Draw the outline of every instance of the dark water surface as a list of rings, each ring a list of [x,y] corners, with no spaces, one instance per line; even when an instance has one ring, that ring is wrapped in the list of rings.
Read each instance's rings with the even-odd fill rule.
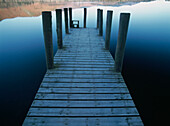
[[[104,16],[104,34],[105,30],[106,14],[107,10],[113,10],[114,15],[113,17],[111,39],[111,46],[110,50],[113,56],[115,51],[117,39],[119,19],[120,12],[130,12],[131,16],[128,33],[125,54],[122,74],[126,82],[132,96],[146,126],[147,125],[168,125],[168,120],[170,116],[170,103],[168,102],[170,98],[170,24],[170,2],[156,1],[155,2],[141,3],[135,5],[118,7],[103,6],[91,7],[87,9],[87,27],[96,27],[96,12],[97,8],[103,8]],[[0,125],[21,125],[24,118],[46,71],[45,54],[41,16],[37,17],[32,17],[7,19],[0,22],[0,101]],[[57,48],[56,25],[55,14],[53,11],[53,33],[54,53],[56,52]],[[73,19],[76,19],[80,20],[80,26],[82,26],[83,12],[83,8],[73,10]],[[63,37],[64,33],[64,22],[63,25]]]

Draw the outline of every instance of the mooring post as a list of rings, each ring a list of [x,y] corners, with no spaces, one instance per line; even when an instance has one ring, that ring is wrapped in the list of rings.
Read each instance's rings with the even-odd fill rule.
[[[69,34],[68,23],[68,9],[66,8],[64,8],[64,12],[65,20],[65,28],[66,34]]]
[[[100,9],[99,14],[99,36],[102,36],[103,34],[103,11],[104,10]]]
[[[99,13],[100,9],[97,9],[97,28],[99,28]]]
[[[110,47],[110,37],[111,31],[112,19],[113,11],[107,11],[107,15],[106,28],[105,42],[105,47],[108,51]]]
[[[120,15],[119,30],[117,44],[115,55],[115,71],[117,72],[121,72],[122,70],[123,61],[125,49],[126,40],[128,28],[130,16],[130,13],[121,13]]]
[[[61,49],[63,47],[62,36],[62,9],[56,9],[56,18],[57,24],[56,22],[57,26],[57,37],[58,49]]]
[[[46,61],[47,69],[52,69],[54,65],[53,58],[53,50],[52,35],[52,25],[51,12],[49,11],[46,11],[42,12],[42,14],[43,27],[44,39],[45,43],[46,57]]]
[[[72,25],[72,8],[69,8],[69,13],[70,25],[70,29]]]
[[[86,18],[87,12],[87,8],[84,8],[84,28],[86,28]]]

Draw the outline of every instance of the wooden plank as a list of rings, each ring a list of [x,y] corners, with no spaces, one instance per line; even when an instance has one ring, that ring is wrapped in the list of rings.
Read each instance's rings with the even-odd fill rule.
[[[59,93],[129,93],[128,89],[126,88],[92,88],[94,87],[90,88],[41,88],[43,87],[39,88],[38,93],[54,93],[52,94]]]
[[[23,126],[32,126],[34,124],[36,126],[56,126],[57,123],[57,126],[65,126],[69,124],[71,126],[80,126],[81,123],[81,126],[127,126],[143,126],[142,122],[139,116],[135,116],[137,117],[87,117],[71,118],[67,117],[65,118],[47,117],[27,117],[25,121]]]
[[[121,83],[125,81],[121,78],[119,79],[120,78],[106,79],[83,79],[69,78],[45,78],[44,77],[43,82],[56,82],[54,83],[58,82],[62,82],[73,83],[104,83],[102,82],[107,83],[105,82],[109,83],[113,83],[114,82],[119,83],[120,82]]]
[[[91,78],[96,79],[101,78],[105,79],[109,78],[108,79],[118,78],[122,78],[122,76],[120,75],[91,75],[81,74],[83,75],[77,74],[67,74],[69,75],[65,74],[61,74],[51,73],[52,74],[47,74],[43,77],[48,78],[55,78],[53,77],[60,78],[81,78],[86,79],[84,78],[89,79],[93,79]]]
[[[104,70],[108,71],[112,71],[115,69],[113,68],[94,68],[96,67],[92,68],[79,68],[75,67],[69,68],[59,68],[61,67],[53,69],[57,71],[58,70],[63,70],[61,71],[67,70],[74,71],[78,70],[76,71],[86,71],[84,70],[88,71],[86,70],[93,71],[104,71]]]
[[[57,70],[57,71],[54,69],[50,70],[47,70],[46,74],[52,74],[50,73],[59,74],[74,74],[74,75],[78,74],[82,74],[86,75],[84,74],[89,75],[119,75],[121,74],[113,71],[105,71],[101,70],[95,71],[83,70],[85,71],[67,71]]]
[[[54,57],[54,59],[81,59],[94,60],[112,60],[112,57],[84,57],[76,56],[72,56],[68,57],[58,56],[59,57]]]
[[[96,53],[97,54],[109,54],[110,55],[108,51],[103,49],[102,52],[99,52],[95,50],[90,50],[87,52],[82,52],[84,51],[79,49],[79,50],[74,49],[76,50],[70,49],[72,50],[66,49],[59,50],[61,49],[57,50],[57,53],[61,53],[65,54],[70,53],[75,53],[80,52],[85,55],[86,54]],[[100,51],[101,51],[101,50],[100,49]]]
[[[65,62],[69,62],[67,61],[72,62],[74,61],[75,62],[96,62],[109,63],[114,63],[114,61],[112,60],[102,60],[88,59],[62,59],[54,58],[54,62],[62,61]],[[97,53],[97,52],[96,51],[96,53]]]
[[[71,50],[76,47],[81,47],[75,50],[88,49],[89,50],[89,49],[96,46],[97,47],[93,49],[95,50],[90,50],[91,51],[93,51],[99,49],[104,50],[105,49],[102,43],[99,43],[99,40],[96,40],[96,43],[95,40],[90,40],[92,41],[88,40],[85,41],[80,41],[84,43],[83,44],[79,42],[76,42],[72,44],[69,42],[65,42],[65,46],[64,44],[65,49],[68,48],[66,49]],[[90,43],[93,42],[93,44]],[[75,41],[77,40],[72,40]],[[79,41],[78,39],[77,41]]]
[[[127,100],[132,99],[130,95],[131,94],[125,94],[121,93],[117,94],[72,94],[74,93],[70,94],[49,94],[37,93],[35,97],[36,100],[39,100],[37,99],[42,100],[69,100],[67,101],[74,100],[101,100],[99,101],[104,100],[118,100],[125,99]]]
[[[107,65],[105,66],[109,65],[108,66],[110,65],[114,65],[114,63],[104,62],[106,63],[102,62],[104,63],[100,62],[82,62],[68,61],[69,62],[58,61],[56,62],[55,60],[54,64],[57,65],[62,65],[60,64],[65,65],[96,65],[94,66],[98,67],[98,65]],[[114,66],[112,66],[112,67],[113,67]]]
[[[71,48],[67,47],[69,48],[65,47],[67,48],[61,49],[63,50],[59,49],[58,48],[57,53],[64,53],[62,54],[70,52],[75,53],[78,51],[82,52],[80,53],[82,54],[86,54],[93,53],[99,50],[100,49],[99,55],[100,54],[109,54],[110,55],[108,50],[105,49],[100,47],[98,49],[98,47],[93,50],[92,51],[92,47],[86,48],[83,47],[83,48],[82,48],[80,47],[79,49],[75,48]],[[87,49],[90,51],[86,52],[83,52],[82,49],[85,48],[83,49]],[[73,41],[74,41],[74,40],[73,39]],[[70,44],[71,44],[71,43],[70,42]]]
[[[64,46],[65,45],[64,47],[68,47],[66,48],[71,47],[71,48],[74,47],[72,48],[77,47],[82,47],[83,45],[83,49],[85,47],[91,46],[89,47],[93,47],[97,45],[98,49],[99,47],[102,48],[104,47],[104,44],[102,43],[96,42],[98,43],[92,42],[94,43],[89,43],[89,41],[85,42],[84,40],[85,43],[81,44],[83,43],[74,43],[70,45],[70,42],[65,42]]]
[[[54,64],[57,65],[62,65],[60,64],[66,65],[64,64],[71,65],[97,65],[95,66],[102,65],[114,65],[114,63],[112,62],[97,62],[91,61],[87,62],[86,60],[86,62],[80,61],[79,62],[73,61],[69,61],[65,62],[61,61],[55,61]]]
[[[82,56],[91,56],[90,54],[91,52],[92,56],[94,55],[98,56],[99,57],[105,56],[109,57],[112,56],[110,52],[104,49],[101,49],[101,51],[97,53],[93,53],[97,51],[93,50],[88,51],[90,52],[75,53],[77,52],[77,49],[73,50],[72,48],[70,53],[69,48],[63,48],[65,49],[60,50],[62,49],[58,49],[56,54],[54,55],[57,56],[71,55]],[[74,46],[74,44],[76,44],[76,45],[80,43],[74,43],[73,44],[72,46]],[[99,45],[102,46],[99,42],[97,46]]]
[[[105,57],[103,56],[108,57],[110,57],[111,59],[112,55],[111,54],[105,53],[100,53],[90,52],[82,53],[84,52],[80,53],[82,52],[76,53],[78,52],[73,52],[69,51],[71,52],[64,52],[58,53],[57,51],[57,56],[54,58],[61,57],[59,56],[67,57],[71,56],[74,57],[72,56],[79,57],[95,57],[95,56],[100,58],[101,57]]]
[[[92,65],[86,64],[88,65],[84,65],[72,64],[74,65],[66,64],[55,64],[55,67],[66,68],[76,68],[74,67],[79,68],[112,68],[115,66],[111,65]]]
[[[43,82],[40,87],[44,87],[48,88],[52,87],[50,88],[58,88],[62,87],[60,88],[67,87],[69,88],[74,87],[98,87],[103,88],[101,87],[111,88],[122,87],[126,87],[126,84],[124,83],[45,83]]]
[[[101,116],[99,117],[104,116],[108,117],[111,116],[111,117],[118,116],[135,116],[139,115],[135,107],[133,108],[30,108],[30,109],[27,116],[42,116],[40,117],[48,116],[52,117],[52,116],[56,117],[67,116],[76,116],[80,117],[81,115],[81,117],[86,116],[84,117],[91,116]]]
[[[35,107],[39,108],[38,107],[42,108],[42,107],[44,108],[55,107],[55,108],[59,107],[63,108],[61,107],[80,107],[78,108],[87,107],[85,108],[90,107],[105,107],[103,108],[112,107],[135,107],[134,102],[133,104],[133,100],[120,100],[104,101],[61,101],[57,100],[59,101],[53,100],[34,100],[34,102],[33,102],[31,107]]]
[[[93,53],[95,54],[89,54],[85,55],[84,53],[77,54],[79,53],[56,53],[55,58],[60,57],[71,57],[75,56],[76,57],[99,57],[103,58],[108,57],[112,58],[112,55],[104,54],[99,54],[101,53],[97,54]]]

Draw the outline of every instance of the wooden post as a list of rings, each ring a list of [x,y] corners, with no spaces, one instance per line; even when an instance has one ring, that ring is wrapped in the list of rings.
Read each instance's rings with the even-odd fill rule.
[[[103,34],[103,10],[100,10],[99,13],[99,36],[102,36]]]
[[[57,24],[56,22],[57,26],[57,37],[58,49],[61,49],[63,47],[62,36],[62,9],[56,9],[56,16]]]
[[[72,8],[69,8],[69,14],[70,24],[70,28],[72,25]]]
[[[47,69],[52,69],[54,67],[53,58],[53,50],[52,35],[52,25],[51,12],[49,11],[46,11],[42,12],[42,14],[43,27],[44,39],[45,43],[46,57],[46,61]]]
[[[112,21],[112,17],[113,11],[107,11],[107,15],[106,28],[105,42],[105,47],[108,51],[110,47],[110,39],[111,29]]]
[[[87,8],[84,8],[84,28],[86,28],[86,18],[87,12]]]
[[[97,9],[97,28],[99,28],[99,13],[100,9]]]
[[[125,47],[127,34],[129,21],[130,17],[130,13],[121,13],[120,15],[119,30],[117,44],[115,56],[115,68],[116,72],[121,72],[122,70],[123,59],[124,57]]]
[[[64,12],[65,20],[65,28],[66,34],[69,34],[68,25],[68,9],[66,8],[64,8]]]

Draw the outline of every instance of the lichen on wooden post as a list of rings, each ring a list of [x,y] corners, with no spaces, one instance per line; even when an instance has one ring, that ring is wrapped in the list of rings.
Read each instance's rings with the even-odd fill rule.
[[[57,31],[57,37],[58,49],[62,49],[63,45],[63,44],[62,40],[63,42],[62,37],[62,9],[56,9],[56,18],[57,24],[56,22],[57,26],[57,29],[56,27]]]
[[[46,61],[47,69],[52,69],[54,67],[53,56],[53,50],[52,35],[52,25],[51,12],[49,11],[45,11],[43,12],[42,13],[42,18],[43,26],[44,40],[45,44],[46,56]]]
[[[117,44],[115,56],[115,71],[117,72],[121,72],[122,70],[123,60],[124,56],[125,48],[126,41],[128,28],[130,16],[130,13],[121,13],[120,15],[119,30]]]

